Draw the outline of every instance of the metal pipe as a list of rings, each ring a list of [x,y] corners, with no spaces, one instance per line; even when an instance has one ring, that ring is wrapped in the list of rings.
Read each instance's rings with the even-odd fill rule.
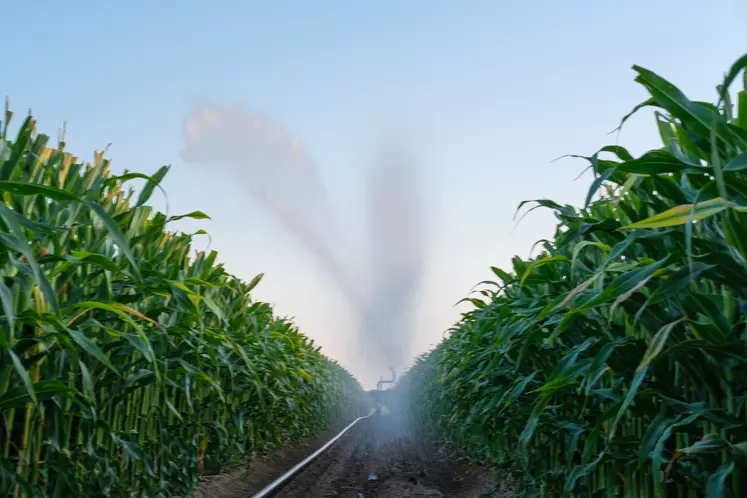
[[[383,384],[387,384],[389,383],[394,384],[396,380],[396,374],[394,369],[390,367],[390,369],[392,373],[392,379],[390,380],[384,380],[382,375],[379,380],[381,381],[377,382],[377,390],[382,390],[382,386]]]
[[[254,495],[253,498],[261,498],[273,496],[283,487],[291,481],[295,476],[329,448],[351,428],[359,421],[371,417],[375,412],[369,413],[369,415],[357,418],[332,439],[311,455],[293,467]]]

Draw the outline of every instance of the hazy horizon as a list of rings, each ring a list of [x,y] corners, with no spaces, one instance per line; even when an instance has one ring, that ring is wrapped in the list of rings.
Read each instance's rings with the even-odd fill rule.
[[[336,0],[318,4],[284,1],[266,3],[226,0],[199,7],[165,0],[156,5],[140,0],[118,5],[81,1],[66,5],[45,0],[35,4],[33,15],[19,3],[4,7],[6,37],[23,45],[6,54],[0,94],[10,96],[16,127],[26,109],[31,108],[42,132],[54,136],[64,120],[68,122],[67,149],[85,159],[111,142],[112,169],[151,173],[165,163],[173,166],[163,185],[168,195],[170,215],[204,210],[213,220],[182,220],[173,227],[189,231],[205,228],[228,271],[247,281],[262,272],[265,276],[253,295],[270,303],[369,388],[389,373],[381,358],[370,353],[373,344],[395,340],[404,347],[399,374],[413,357],[435,345],[460,315],[455,305],[480,281],[491,278],[490,266],[506,267],[513,255],[527,256],[535,241],[551,236],[555,223],[551,212],[536,211],[515,227],[512,218],[520,200],[543,198],[579,205],[584,201],[590,176],[573,181],[586,165],[575,160],[551,161],[564,154],[590,155],[606,144],[619,142],[636,155],[660,144],[651,112],[643,112],[628,122],[620,136],[607,134],[631,108],[647,97],[630,68],[634,63],[651,69],[697,100],[715,100],[715,86],[732,62],[747,51],[747,1],[719,0],[714,3],[634,0],[612,4],[586,0],[560,4],[548,1],[504,6],[490,0],[353,3]],[[336,224],[333,233],[344,235],[327,250],[356,274],[344,277],[362,292],[391,297],[392,276],[405,267],[413,269],[412,312],[396,324],[375,325],[393,336],[359,342],[355,331],[365,328],[323,262],[246,186],[258,182],[259,169],[217,167],[210,154],[199,164],[184,159],[185,119],[204,104],[223,109],[232,106],[277,125],[302,146],[317,180],[280,175],[281,180],[295,181],[300,191],[273,190],[273,195],[299,215],[327,219],[304,208],[317,201],[300,201],[317,181]],[[422,234],[400,250],[396,244],[378,254],[419,254],[414,262],[372,257],[370,199],[386,191],[387,181],[371,176],[389,143],[405,142],[418,161],[416,183],[422,198]],[[672,37],[670,27],[698,35]],[[164,210],[163,195],[156,193],[151,202]],[[318,240],[332,240],[326,227]]]

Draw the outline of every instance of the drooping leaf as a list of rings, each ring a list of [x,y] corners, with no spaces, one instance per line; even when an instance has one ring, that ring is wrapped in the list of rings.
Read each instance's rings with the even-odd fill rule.
[[[204,219],[211,219],[208,215],[200,211],[194,211],[187,214],[174,216],[170,217],[167,221],[174,221],[186,218],[190,218],[199,220]]]
[[[37,401],[45,401],[59,395],[69,395],[75,393],[72,389],[57,380],[41,380],[33,384],[33,392]],[[26,387],[16,387],[11,389],[0,395],[0,409],[5,410],[13,408],[19,409],[24,407],[28,403],[34,401]]]
[[[160,186],[160,183],[168,172],[170,168],[169,166],[162,166],[155,174],[149,177],[148,181],[143,188],[139,196],[135,205],[137,207],[144,205],[148,201],[152,194],[156,186]]]
[[[71,338],[83,349],[97,359],[112,371],[118,373],[116,369],[110,361],[96,344],[82,333],[74,329],[66,329]]]
[[[36,404],[38,400],[37,399],[33,384],[27,371],[20,359],[13,350],[8,350],[8,354],[10,357],[15,370],[23,385],[26,393],[30,398],[32,403]]]
[[[678,206],[665,211],[659,214],[624,227],[626,229],[649,228],[656,228],[683,225],[690,219],[697,221],[702,220],[717,214],[730,207],[731,203],[722,198],[716,198],[693,205],[688,204]]]
[[[726,485],[727,478],[731,475],[735,467],[735,463],[731,461],[721,465],[715,473],[708,478],[707,487],[707,498],[721,498],[727,496]]]
[[[86,205],[99,217],[104,224],[119,248],[127,258],[136,274],[139,274],[139,266],[134,258],[125,235],[117,224],[100,204],[90,201],[85,201]]]
[[[29,183],[8,181],[0,181],[0,191],[10,192],[12,194],[25,196],[32,195],[41,195],[57,201],[72,201],[79,202],[80,198],[70,192],[49,186]]]

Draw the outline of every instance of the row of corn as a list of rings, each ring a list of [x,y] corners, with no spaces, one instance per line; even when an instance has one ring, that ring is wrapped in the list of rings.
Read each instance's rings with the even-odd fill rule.
[[[514,258],[511,272],[493,268],[496,278],[469,300],[474,306],[436,349],[419,359],[400,386],[411,398],[411,410],[422,429],[449,445],[513,476],[522,496],[569,497],[747,497],[747,83],[747,55],[736,62],[717,89],[716,104],[689,100],[678,88],[656,74],[636,65],[637,80],[651,97],[633,110],[652,109],[663,146],[634,158],[623,146],[608,146],[586,159],[595,176],[583,208],[535,200],[532,206],[552,209],[559,222],[553,239],[540,242],[542,254],[529,260]]]
[[[216,261],[217,253],[194,252],[191,239],[204,233],[185,234],[169,231],[169,223],[181,218],[207,218],[201,211],[171,217],[153,210],[146,204],[169,169],[165,166],[151,176],[129,172],[113,177],[102,152],[96,154],[94,164],[84,164],[64,149],[64,142],[48,148],[48,137],[34,132],[35,122],[28,116],[14,141],[7,136],[11,112],[6,110],[0,138],[0,419],[0,496],[188,496],[202,475],[215,473],[241,464],[284,443],[303,439],[361,411],[361,387],[343,368],[328,359],[288,321],[275,317],[270,306],[249,297],[262,275],[247,283],[229,275]],[[144,185],[137,196],[125,183],[139,179]]]

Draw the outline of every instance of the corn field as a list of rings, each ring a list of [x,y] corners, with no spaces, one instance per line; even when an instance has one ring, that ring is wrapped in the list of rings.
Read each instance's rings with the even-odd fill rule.
[[[182,218],[207,219],[201,211],[169,217],[146,204],[170,168],[162,167],[152,176],[129,172],[113,177],[102,152],[95,154],[94,164],[83,163],[65,150],[64,136],[56,147],[48,147],[49,136],[36,133],[32,116],[25,119],[14,142],[7,135],[12,113],[6,109],[0,140],[0,315],[0,496],[57,496],[189,496],[202,474],[212,474],[242,464],[282,444],[311,436],[336,422],[360,414],[364,397],[359,385],[342,367],[327,358],[288,321],[274,316],[272,307],[249,297],[262,275],[247,283],[231,276],[216,262],[217,254],[192,251],[193,235],[168,231],[169,222]],[[137,179],[146,180],[138,196],[125,183]]]
[[[484,283],[479,295],[467,298],[474,306],[436,349],[419,359],[400,385],[412,399],[411,409],[425,429],[452,447],[515,476],[523,496],[566,497],[747,497],[747,80],[747,55],[734,64],[717,90],[717,104],[692,101],[669,82],[649,70],[635,66],[636,80],[651,96],[633,110],[652,109],[663,145],[635,158],[623,146],[608,146],[586,159],[595,176],[582,209],[544,199],[522,204],[552,209],[559,221],[553,240],[541,241],[542,253],[529,261],[514,257],[512,272],[493,268],[497,281]]]

